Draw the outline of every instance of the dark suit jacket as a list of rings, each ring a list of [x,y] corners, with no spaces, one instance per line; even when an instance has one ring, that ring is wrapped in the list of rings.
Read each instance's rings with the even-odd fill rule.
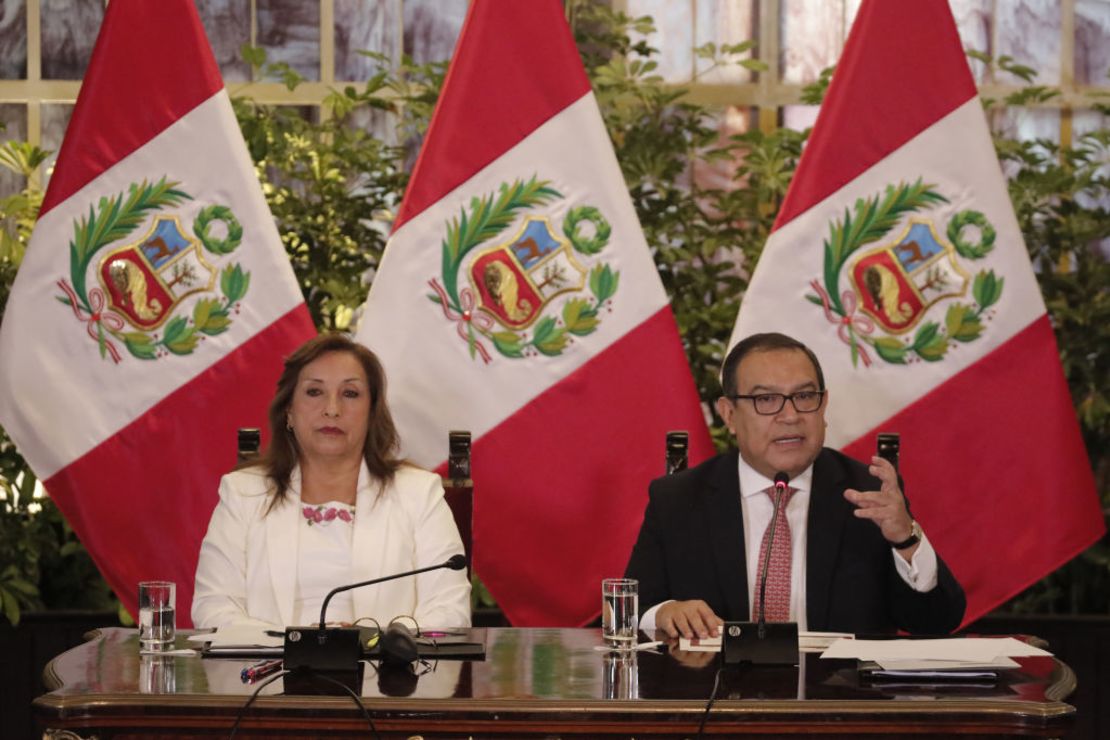
[[[916,592],[898,576],[889,545],[874,522],[853,516],[854,506],[843,497],[844,489],[878,490],[880,484],[862,464],[827,447],[816,458],[808,515],[806,612],[808,630],[853,632],[859,634],[891,632],[900,629],[918,633],[948,633],[959,627],[967,603],[962,589],[938,555],[938,586],[927,593]],[[625,575],[639,580],[639,597],[642,611],[666,600],[702,599],[725,621],[750,619],[744,532],[738,474],[738,452],[734,450],[713,458],[692,469],[652,481],[642,527]]]

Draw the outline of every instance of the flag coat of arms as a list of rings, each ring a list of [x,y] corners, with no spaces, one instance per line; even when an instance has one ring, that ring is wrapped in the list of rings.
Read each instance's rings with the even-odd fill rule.
[[[366,304],[357,337],[381,356],[389,379],[389,399],[407,456],[430,468],[444,467],[449,429],[469,430],[474,436],[472,468],[475,487],[473,538],[475,569],[515,625],[583,624],[599,614],[599,580],[623,573],[644,510],[648,482],[664,473],[666,431],[689,430],[692,462],[712,452],[705,421],[676,325],[559,1],[521,3],[478,0],[472,3],[395,227]]]
[[[731,341],[762,331],[780,331],[806,342],[821,359],[829,390],[828,443],[864,461],[874,454],[877,432],[899,432],[902,438],[901,467],[912,512],[968,594],[968,623],[1056,568],[1094,542],[1105,531],[1092,475],[1059,360],[1054,334],[1018,226],[980,102],[946,1],[923,0],[913,3],[863,2],[797,171],[743,301]]]
[[[236,463],[236,428],[265,426],[265,413],[285,355],[315,332],[263,195],[193,3],[186,0],[115,0],[109,6],[23,263],[12,290],[0,332],[0,421],[92,556],[118,597],[134,613],[138,580],[163,579],[176,581],[178,623],[188,627],[196,557],[217,497],[218,478]]]

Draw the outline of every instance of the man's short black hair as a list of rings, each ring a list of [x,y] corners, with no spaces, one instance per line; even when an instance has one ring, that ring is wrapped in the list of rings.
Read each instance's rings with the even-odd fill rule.
[[[815,368],[819,387],[818,390],[825,390],[825,383],[822,368],[815,354],[806,345],[787,335],[775,332],[752,334],[735,345],[729,352],[723,364],[721,381],[724,396],[729,397],[738,394],[736,371],[743,357],[753,352],[779,350],[798,350],[804,352]]]

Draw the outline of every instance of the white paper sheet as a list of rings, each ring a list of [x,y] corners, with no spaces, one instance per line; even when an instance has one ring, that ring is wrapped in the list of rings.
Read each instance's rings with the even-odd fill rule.
[[[816,652],[826,649],[832,643],[839,640],[851,640],[854,636],[850,633],[800,631],[799,636],[799,652]],[[684,651],[699,652],[717,652],[721,650],[722,639],[718,637],[709,637],[711,638],[689,640],[685,638],[680,638],[679,649]]]
[[[889,640],[840,640],[835,642],[822,654],[822,658],[856,659],[880,662],[887,660],[946,660],[967,663],[988,663],[1000,657],[1051,656],[1051,653],[1010,637],[998,638],[893,639]]]

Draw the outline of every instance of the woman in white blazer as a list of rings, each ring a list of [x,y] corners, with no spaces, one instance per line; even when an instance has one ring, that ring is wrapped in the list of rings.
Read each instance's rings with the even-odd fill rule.
[[[288,358],[269,412],[271,441],[264,455],[222,478],[217,505],[200,549],[191,617],[197,627],[309,625],[317,622],[324,595],[337,586],[442,563],[464,550],[438,476],[398,459],[398,437],[385,400],[385,375],[374,353],[340,334],[324,334],[306,343]],[[351,622],[370,617],[383,626],[399,616],[412,616],[420,627],[461,627],[470,625],[470,585],[464,571],[442,569],[341,593],[329,602],[328,622]]]

